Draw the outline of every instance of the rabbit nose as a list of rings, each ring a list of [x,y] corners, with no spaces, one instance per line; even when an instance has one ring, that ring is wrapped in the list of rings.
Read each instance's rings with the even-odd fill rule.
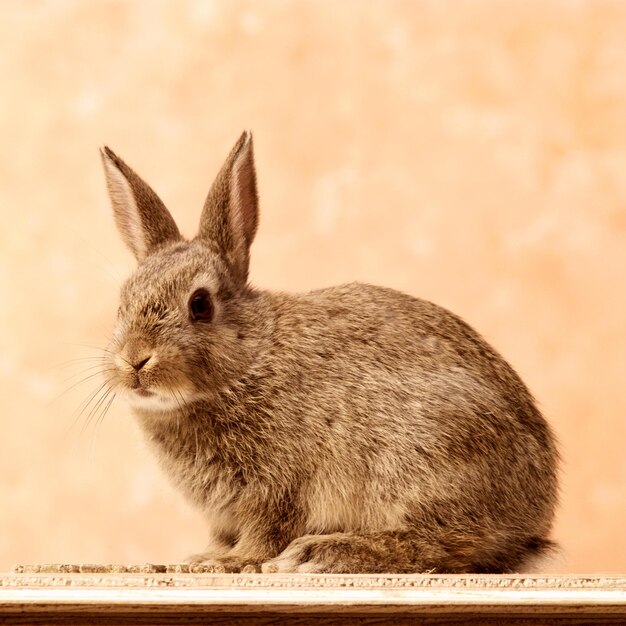
[[[151,357],[152,356],[147,356],[147,357],[140,360],[132,364],[132,367],[138,372],[150,361]]]
[[[130,367],[137,372],[141,371],[150,361],[156,358],[155,348],[144,340],[131,337],[126,342],[118,354],[118,366],[122,369]]]

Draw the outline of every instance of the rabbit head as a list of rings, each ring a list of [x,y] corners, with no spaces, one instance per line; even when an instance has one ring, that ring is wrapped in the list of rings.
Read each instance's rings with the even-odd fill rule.
[[[124,284],[121,290],[121,301],[105,368],[108,385],[140,410],[164,413],[214,392],[230,380],[243,365],[238,348],[242,333],[238,308],[232,304],[241,294],[249,292],[247,285],[249,250],[257,229],[258,209],[252,139],[250,132],[245,132],[237,142],[217,176],[206,199],[197,236],[190,241],[183,238],[169,212],[154,191],[128,166],[107,147],[101,151],[109,193],[116,223],[122,238],[139,262],[137,270]]]

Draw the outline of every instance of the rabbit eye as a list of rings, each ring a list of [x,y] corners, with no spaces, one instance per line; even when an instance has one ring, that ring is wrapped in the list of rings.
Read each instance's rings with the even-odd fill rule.
[[[204,289],[198,289],[191,295],[189,302],[189,312],[190,316],[193,321],[210,321],[213,316],[213,306],[209,292]]]

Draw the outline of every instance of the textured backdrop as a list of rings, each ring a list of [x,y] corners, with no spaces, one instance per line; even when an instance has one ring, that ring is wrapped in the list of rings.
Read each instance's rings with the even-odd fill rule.
[[[124,406],[115,404],[100,425],[79,408],[99,382],[97,375],[72,389],[94,361],[67,361],[97,355],[113,322],[120,280],[132,270],[133,261],[117,237],[106,197],[97,146],[108,143],[156,188],[187,234],[193,234],[206,191],[223,158],[244,127],[254,130],[262,211],[259,235],[253,249],[252,282],[265,287],[300,290],[357,279],[392,286],[450,307],[482,332],[522,374],[559,436],[564,460],[562,502],[554,533],[565,551],[553,570],[575,572],[625,572],[626,568],[626,3],[605,1],[311,2],[58,2],[2,3],[0,10],[0,396],[0,571],[16,561],[172,562],[203,547],[203,523],[163,479]]]

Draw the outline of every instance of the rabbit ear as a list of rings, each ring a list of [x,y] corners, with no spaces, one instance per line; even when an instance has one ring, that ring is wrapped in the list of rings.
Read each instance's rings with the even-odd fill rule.
[[[229,155],[217,176],[206,199],[201,217],[198,238],[216,245],[229,266],[233,276],[239,285],[243,285],[247,282],[249,259],[249,249],[256,233],[258,222],[258,203],[253,151],[252,133],[245,131],[241,136]]]
[[[162,244],[182,239],[179,231],[171,215],[155,192],[107,146],[100,150],[105,172],[106,182],[114,214],[116,224],[123,240],[133,253],[139,262]]]

